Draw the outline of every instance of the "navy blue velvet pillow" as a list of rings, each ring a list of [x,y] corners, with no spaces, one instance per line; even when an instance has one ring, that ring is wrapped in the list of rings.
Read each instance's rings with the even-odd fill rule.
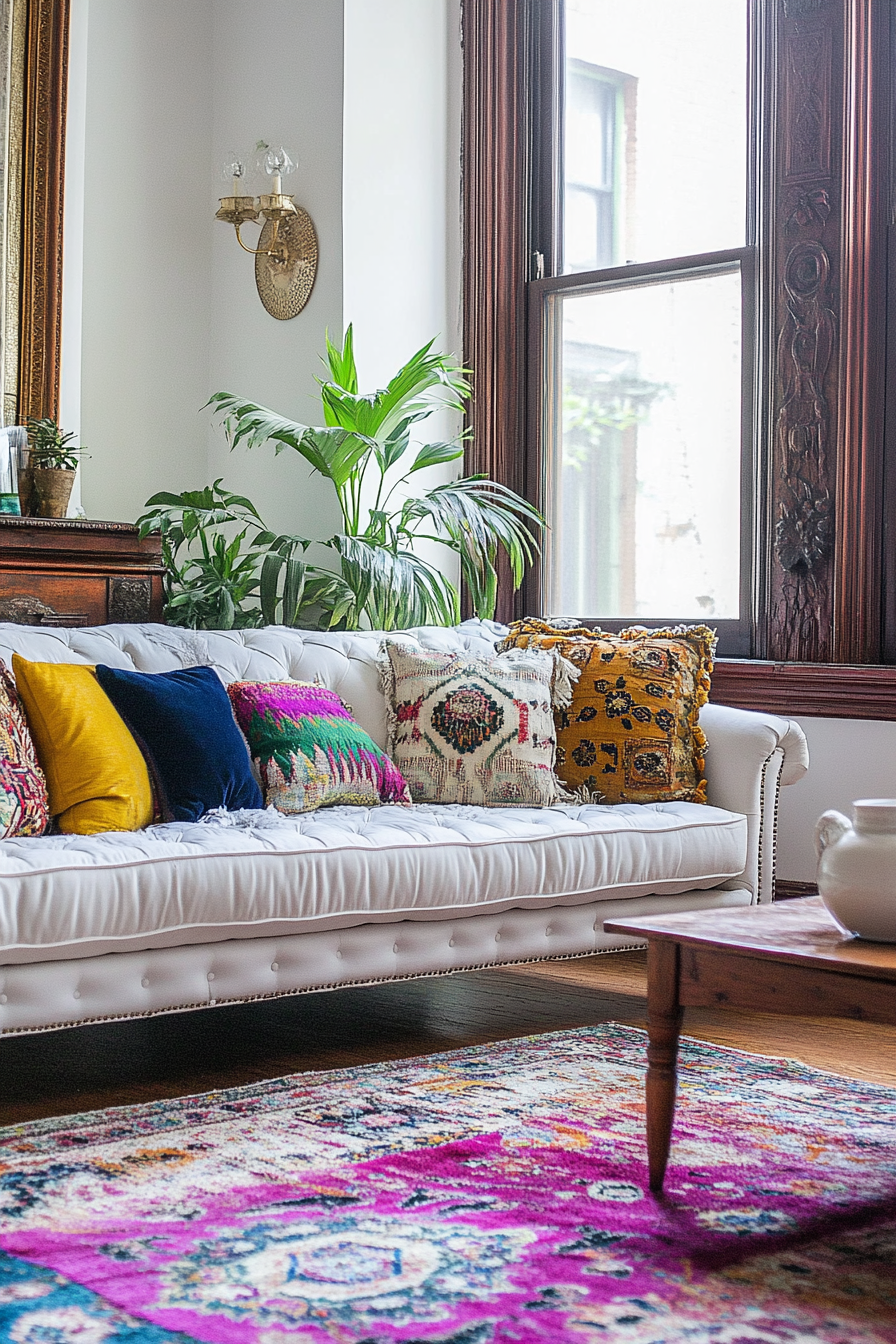
[[[167,815],[175,820],[194,821],[211,809],[264,808],[262,793],[251,771],[248,747],[236,723],[225,688],[212,667],[199,667],[154,674],[134,672],[96,665],[97,680],[149,756],[164,795]]]

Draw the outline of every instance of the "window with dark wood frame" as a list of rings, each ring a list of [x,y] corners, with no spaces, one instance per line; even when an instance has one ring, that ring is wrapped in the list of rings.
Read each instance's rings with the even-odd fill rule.
[[[778,709],[832,714],[830,686],[836,684],[839,713],[855,717],[896,718],[896,631],[896,558],[892,536],[896,503],[896,372],[886,350],[896,331],[893,229],[892,75],[896,23],[889,0],[753,0],[752,132],[759,171],[756,183],[756,388],[753,429],[757,463],[749,660],[717,664],[716,697],[749,707],[769,707],[768,684],[773,678]],[[464,0],[465,357],[475,373],[468,469],[487,472],[539,502],[540,463],[535,418],[526,418],[542,372],[527,327],[536,277],[532,254],[541,253],[545,278],[558,274],[558,172],[563,59],[561,0]],[[499,615],[508,618],[536,607],[532,589],[513,600],[505,581]],[[871,714],[862,689],[871,674],[877,689]],[[865,675],[849,679],[842,668],[870,663]]]

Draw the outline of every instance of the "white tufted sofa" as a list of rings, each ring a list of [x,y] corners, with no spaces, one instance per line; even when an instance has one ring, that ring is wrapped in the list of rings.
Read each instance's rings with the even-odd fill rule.
[[[700,717],[710,742],[707,769],[711,807],[680,803],[614,807],[568,806],[543,809],[448,807],[333,808],[297,817],[256,811],[94,837],[56,836],[0,841],[0,1034],[13,1034],[384,980],[619,948],[630,941],[603,933],[603,920],[661,911],[747,904],[772,898],[777,789],[800,778],[807,766],[806,741],[799,727],[780,718],[709,705]],[[381,638],[376,632],[326,634],[281,628],[200,634],[149,624],[53,630],[0,623],[0,657],[93,664],[157,672],[210,661],[225,682],[236,679],[319,679],[342,695],[375,741],[386,744],[386,716],[376,660]],[[470,621],[455,629],[426,628],[409,633],[425,647],[488,654],[503,631],[491,623]]]

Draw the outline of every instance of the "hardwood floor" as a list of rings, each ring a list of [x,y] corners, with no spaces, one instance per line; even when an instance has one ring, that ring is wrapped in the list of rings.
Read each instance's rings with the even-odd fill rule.
[[[612,1020],[643,1027],[646,1010],[645,953],[633,952],[298,996],[280,1000],[0,1040],[0,1124],[234,1086],[299,1071],[345,1067]],[[685,1020],[685,1033],[749,1051],[792,1057],[835,1072],[896,1086],[896,1029],[818,1018],[799,1019],[709,1010],[689,1010]]]

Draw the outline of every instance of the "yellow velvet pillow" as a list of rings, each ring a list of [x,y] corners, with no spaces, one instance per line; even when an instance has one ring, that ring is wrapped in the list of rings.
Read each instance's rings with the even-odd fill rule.
[[[706,781],[703,774],[706,739],[698,723],[699,710],[708,699],[716,634],[700,625],[648,631],[637,626],[613,635],[593,628],[556,626],[532,617],[512,624],[508,638],[498,647],[556,649],[581,670],[568,707],[554,711],[557,730],[556,772],[561,781],[581,798],[609,804],[678,801],[706,802]]]
[[[96,679],[91,666],[32,662],[13,654],[13,667],[16,683],[48,787],[49,808],[63,832],[78,834],[138,830],[153,820],[153,797],[147,765],[129,729]]]

